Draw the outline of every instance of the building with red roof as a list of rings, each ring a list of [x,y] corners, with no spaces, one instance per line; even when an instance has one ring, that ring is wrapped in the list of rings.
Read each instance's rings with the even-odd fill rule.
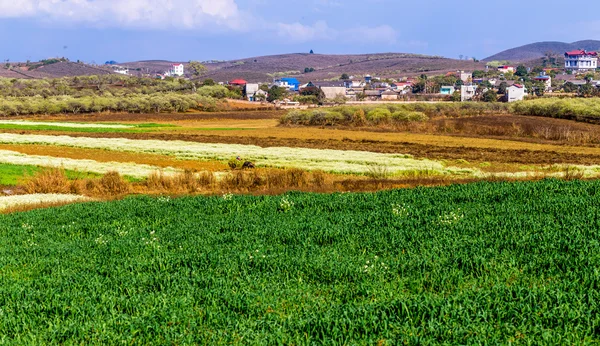
[[[230,85],[240,86],[243,86],[247,84],[247,81],[246,81],[242,79],[235,79],[229,82]]]
[[[588,52],[584,50],[574,50],[565,53],[565,70],[580,73],[597,70],[595,69],[598,68],[598,52]]]

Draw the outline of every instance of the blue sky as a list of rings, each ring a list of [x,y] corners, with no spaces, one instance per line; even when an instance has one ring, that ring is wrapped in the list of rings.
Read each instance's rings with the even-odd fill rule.
[[[107,60],[126,61],[157,59],[180,61],[218,59],[234,59],[262,55],[314,51],[318,53],[337,54],[391,52],[421,53],[456,58],[461,55],[483,58],[502,50],[537,41],[561,41],[570,42],[586,39],[600,39],[600,21],[596,15],[600,9],[600,3],[587,1],[587,11],[569,16],[569,28],[565,29],[560,5],[554,1],[528,0],[495,2],[475,0],[436,1],[430,0],[409,1],[401,0],[306,0],[302,1],[278,0],[0,0],[0,59],[15,61],[36,60],[56,56],[65,56],[73,60],[101,63]]]

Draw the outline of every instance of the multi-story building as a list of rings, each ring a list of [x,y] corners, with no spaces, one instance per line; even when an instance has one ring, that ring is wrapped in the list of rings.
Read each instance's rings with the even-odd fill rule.
[[[184,74],[184,65],[182,64],[172,64],[170,69],[171,70],[167,71],[166,75],[171,76],[183,76]]]
[[[565,52],[565,69],[575,72],[583,72],[592,71],[598,68],[598,52],[588,52],[584,50],[573,50],[575,51]]]

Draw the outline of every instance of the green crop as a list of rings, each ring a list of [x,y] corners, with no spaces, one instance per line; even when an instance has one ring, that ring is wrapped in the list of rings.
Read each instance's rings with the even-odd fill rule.
[[[413,344],[595,344],[600,342],[600,182],[548,180],[534,183],[485,183],[362,194],[347,193],[328,195],[291,193],[281,196],[240,196],[167,198],[133,197],[118,202],[92,203],[0,216],[0,343],[27,344],[294,344],[298,345]]]

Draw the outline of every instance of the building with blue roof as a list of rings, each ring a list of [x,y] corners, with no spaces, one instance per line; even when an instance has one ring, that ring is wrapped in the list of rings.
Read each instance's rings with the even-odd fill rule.
[[[283,78],[279,78],[274,80],[274,84],[277,86],[286,88],[289,90],[294,91],[298,91],[299,89],[300,83],[298,79],[296,78],[289,77],[285,77]]]

